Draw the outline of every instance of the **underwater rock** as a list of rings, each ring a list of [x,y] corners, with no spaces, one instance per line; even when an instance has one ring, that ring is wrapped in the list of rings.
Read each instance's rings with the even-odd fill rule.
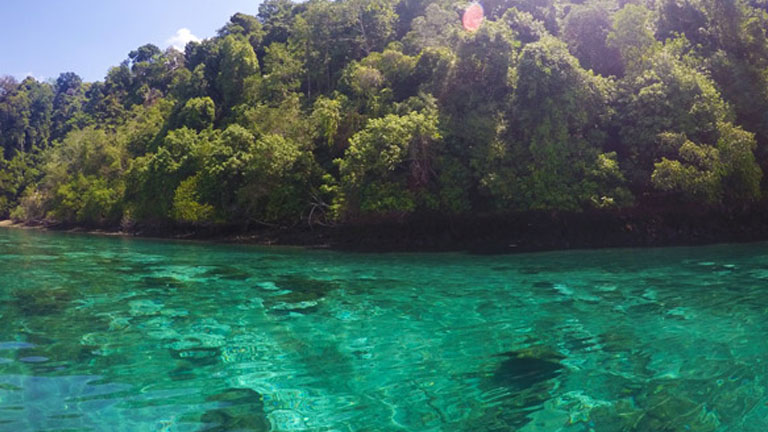
[[[662,391],[652,395],[646,403],[645,412],[637,424],[635,430],[645,432],[654,432],[658,431],[679,432],[695,431],[700,432],[713,432],[719,428],[719,421],[714,413],[708,412],[704,404],[697,404],[692,400]]]
[[[626,307],[626,311],[629,313],[647,315],[664,314],[664,305],[654,302],[642,302],[640,303],[633,304]]]
[[[558,384],[553,380],[562,373],[564,366],[560,363],[565,357],[558,352],[544,346],[532,346],[524,349],[498,354],[504,358],[484,385],[486,397],[495,400],[494,404],[484,409],[482,415],[474,421],[475,426],[472,430],[495,431],[510,431],[519,430],[529,424],[534,419],[533,414],[543,408],[545,403],[550,400],[552,391]]]
[[[178,349],[169,349],[171,357],[177,360],[183,360],[192,363],[196,366],[206,366],[214,364],[217,362],[220,355],[220,349],[212,347],[193,347],[195,348]]]
[[[253,390],[245,388],[230,388],[206,398],[206,402],[220,402],[223,407],[206,411],[199,420],[206,425],[199,432],[229,432],[233,431],[252,432],[266,432],[270,430],[270,424],[265,413],[262,395]]]
[[[611,329],[599,335],[598,339],[603,351],[614,353],[623,352],[628,352],[636,348],[638,339],[636,335],[629,330],[621,328]]]
[[[218,266],[206,271],[202,275],[202,277],[207,278],[216,278],[222,280],[239,281],[243,281],[249,279],[252,275],[245,271],[233,266]]]
[[[621,399],[610,405],[603,405],[593,408],[589,413],[589,421],[590,425],[594,425],[593,429],[603,432],[618,432],[637,431],[635,427],[643,415],[643,411],[636,406],[630,398]]]
[[[72,293],[62,288],[54,288],[52,289],[37,289],[33,290],[27,289],[13,292],[13,299],[9,302],[24,315],[29,316],[42,316],[58,314],[62,312],[73,299]]]
[[[168,373],[168,375],[172,381],[183,381],[188,380],[195,379],[199,376],[195,373],[198,369],[192,365],[188,364],[182,364],[174,369]]]
[[[560,362],[564,358],[560,353],[541,347],[530,347],[522,350],[508,352],[500,355],[507,357],[498,367],[493,375],[492,380],[495,384],[517,391],[528,389],[541,382],[556,378],[564,368]]]
[[[301,276],[284,276],[278,279],[276,283],[280,288],[290,290],[290,292],[279,296],[281,301],[288,303],[297,303],[311,301],[316,301],[324,297],[332,291],[338,288],[338,283],[331,281],[319,280]]]
[[[280,302],[275,304],[271,309],[271,311],[278,314],[299,313],[304,314],[317,312],[318,308],[318,301],[304,301],[297,303],[288,303]]]
[[[181,281],[173,277],[165,276],[146,276],[141,278],[141,283],[144,287],[149,288],[182,288],[186,285]]]
[[[132,317],[145,317],[157,315],[160,313],[163,308],[164,304],[151,300],[134,300],[129,302],[129,312]]]
[[[621,399],[611,406],[603,406],[593,409],[590,415],[590,422],[595,425],[595,430],[610,432],[621,432],[625,431],[642,432],[686,432],[690,431],[705,432],[713,432],[719,429],[720,421],[716,413],[708,408],[707,404],[697,402],[681,394],[675,386],[657,385],[650,384],[649,388],[633,399]]]
[[[338,284],[332,281],[318,280],[305,277],[292,275],[278,278],[274,285],[281,289],[278,294],[272,297],[266,297],[263,304],[270,309],[273,313],[280,314],[286,314],[292,312],[302,313],[304,314],[316,312],[320,301],[326,297],[330,292],[338,288]]]

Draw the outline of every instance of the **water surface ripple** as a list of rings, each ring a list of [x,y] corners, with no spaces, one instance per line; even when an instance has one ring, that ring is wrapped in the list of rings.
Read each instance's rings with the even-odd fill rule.
[[[519,431],[523,432],[716,431],[766,432],[768,425],[768,250],[765,244],[634,250],[580,251],[498,256],[454,254],[350,254],[335,252],[106,238],[0,229],[0,431]]]

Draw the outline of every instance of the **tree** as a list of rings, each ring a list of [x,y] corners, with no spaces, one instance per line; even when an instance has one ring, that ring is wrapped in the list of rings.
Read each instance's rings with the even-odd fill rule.
[[[153,222],[161,222],[169,220],[173,215],[174,202],[177,190],[182,182],[202,170],[204,163],[211,156],[213,144],[218,138],[218,132],[207,130],[200,133],[185,127],[168,132],[161,145],[156,151],[134,159],[125,176],[126,186],[125,199],[130,217],[135,220]]]
[[[15,156],[10,160],[6,160],[0,156],[0,217],[8,217],[18,202],[24,192],[30,191],[34,190],[35,183],[40,179],[39,162],[39,156],[21,152],[17,152]]]
[[[680,134],[663,134],[662,138],[671,146],[677,150],[677,157],[673,159],[664,158],[656,164],[651,179],[654,186],[661,191],[678,193],[691,200],[709,203],[719,203],[725,200],[730,203],[747,203],[760,198],[760,182],[763,174],[755,159],[753,152],[756,146],[754,135],[728,123],[719,123],[720,136],[716,145],[697,145]]]
[[[56,81],[55,90],[55,94],[52,107],[52,122],[51,139],[55,140],[63,138],[66,134],[74,128],[82,128],[87,125],[88,119],[83,110],[85,102],[85,90],[82,80],[77,74],[69,72],[60,74]]]
[[[53,90],[49,84],[39,82],[29,76],[15,87],[7,85],[4,96],[0,100],[0,143],[3,147],[6,158],[12,157],[16,151],[27,152],[38,150],[47,147],[51,131],[52,102],[54,97]]]
[[[341,177],[341,186],[334,203],[335,211],[339,217],[352,215],[358,212],[369,213],[406,213],[414,211],[421,200],[422,204],[428,195],[428,188],[434,176],[432,166],[436,154],[439,150],[440,134],[438,128],[438,120],[435,112],[419,112],[413,111],[405,115],[391,114],[381,118],[369,120],[365,128],[353,136],[343,158],[337,160]]]
[[[200,176],[192,176],[182,181],[174,192],[172,214],[173,219],[178,222],[197,224],[215,221],[215,210],[212,205],[201,202],[198,183]]]
[[[527,45],[522,50],[516,72],[517,82],[508,117],[508,131],[501,136],[503,140],[490,147],[490,163],[482,182],[504,207],[520,209],[564,209],[575,210],[594,203],[614,202],[618,204],[627,199],[627,192],[621,189],[621,176],[613,156],[601,153],[605,136],[599,131],[608,114],[606,109],[611,91],[610,82],[582,69],[575,58],[570,55],[565,44],[549,36],[538,42]]]
[[[565,19],[563,30],[563,38],[568,44],[570,52],[578,59],[582,67],[604,76],[614,75],[619,77],[623,75],[623,65],[620,51],[614,46],[609,48],[607,41],[609,32],[613,29],[609,13],[602,6],[592,4],[581,6],[574,6]]]
[[[388,0],[352,0],[347,3],[354,9],[356,17],[356,27],[358,35],[358,43],[366,54],[376,51],[382,50],[391,39],[394,34],[394,25],[397,19],[397,15],[394,10],[394,6],[392,2]]]
[[[102,224],[118,221],[122,213],[121,208],[124,187],[121,176],[126,167],[127,155],[123,146],[103,131],[90,127],[83,130],[77,130],[68,134],[61,144],[51,149],[47,156],[43,171],[42,189],[48,217],[61,221],[91,224]]]
[[[636,73],[642,70],[647,56],[657,45],[651,23],[651,12],[645,7],[629,3],[614,15],[613,28],[607,37],[608,47],[616,49],[620,52],[623,62],[624,69],[629,73]]]
[[[329,147],[333,145],[342,119],[342,102],[338,99],[330,99],[322,96],[315,100],[311,116],[311,120],[315,136],[321,138]]]
[[[707,28],[706,17],[702,10],[696,6],[696,2],[689,0],[660,0],[657,6],[658,19],[656,35],[659,40],[663,40],[672,38],[681,33],[694,43],[705,43],[707,35],[706,28]]]
[[[290,37],[291,31],[291,25],[293,17],[294,5],[292,1],[288,0],[265,0],[259,4],[257,17],[262,24],[265,34],[263,42],[264,46],[269,46],[273,43],[286,43]]]
[[[617,118],[619,126],[620,146],[617,150],[626,162],[631,181],[639,188],[645,187],[654,163],[665,154],[665,146],[659,144],[658,138],[662,132],[683,133],[693,142],[714,144],[718,138],[717,122],[728,121],[732,115],[713,82],[704,74],[686,65],[670,49],[664,49],[647,58],[647,69],[627,78],[620,84],[617,105]]]
[[[264,75],[261,84],[261,97],[269,101],[278,102],[288,97],[290,93],[298,91],[300,87],[301,79],[305,73],[303,65],[297,55],[291,51],[287,45],[282,43],[274,43],[265,49],[264,64]]]
[[[243,185],[237,192],[238,207],[242,213],[242,220],[250,222],[276,222],[297,219],[309,201],[308,190],[308,181],[311,174],[311,153],[301,148],[300,144],[277,134],[262,135],[249,149],[243,171],[244,178]]]
[[[259,74],[260,70],[257,57],[250,44],[229,34],[221,41],[219,71],[215,81],[217,89],[222,98],[222,104],[225,115],[233,107],[243,102],[245,98],[246,80]]]
[[[198,131],[212,127],[215,119],[215,105],[213,101],[210,97],[199,97],[190,99],[184,104],[179,113],[179,121],[183,125]]]
[[[102,81],[86,82],[70,71],[49,82],[0,76],[0,216],[111,225],[120,220],[150,223],[229,224],[295,224],[300,218],[351,220],[356,218],[400,216],[415,212],[458,213],[528,211],[572,211],[654,203],[674,207],[687,200],[705,205],[740,208],[762,203],[762,169],[768,169],[768,19],[764,0],[489,0],[483,3],[486,15],[479,29],[467,32],[460,24],[466,4],[420,0],[267,0],[259,4],[257,16],[235,13],[213,37],[186,45],[183,53],[146,43],[131,51],[123,62],[110,69]]]
[[[424,49],[452,45],[458,35],[460,22],[456,13],[447,10],[443,8],[436,3],[430,3],[426,8],[424,15],[416,18],[411,23],[411,29],[402,40],[408,54],[417,54]]]
[[[229,35],[234,35],[244,37],[249,43],[254,51],[260,48],[264,35],[261,22],[254,16],[247,15],[242,13],[237,13],[231,17],[229,23],[228,23],[218,31],[219,36],[225,37]]]

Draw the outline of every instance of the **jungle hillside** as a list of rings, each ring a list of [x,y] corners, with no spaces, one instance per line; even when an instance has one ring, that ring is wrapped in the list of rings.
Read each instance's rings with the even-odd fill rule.
[[[767,0],[489,0],[482,2],[485,17],[477,30],[464,29],[461,18],[469,3],[446,0],[310,0],[299,4],[286,0],[264,0],[256,16],[236,14],[211,38],[187,44],[184,52],[148,44],[135,48],[99,82],[86,82],[70,71],[48,81],[0,77],[0,219],[100,227],[169,226],[205,227],[332,226],[399,220],[415,217],[470,218],[479,215],[623,213],[671,209],[681,212],[748,212],[766,206],[768,157],[768,6]]]

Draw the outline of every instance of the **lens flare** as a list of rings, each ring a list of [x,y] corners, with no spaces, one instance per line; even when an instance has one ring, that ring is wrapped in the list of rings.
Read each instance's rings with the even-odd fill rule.
[[[478,30],[481,25],[484,18],[484,11],[482,7],[479,3],[473,3],[468,6],[464,12],[462,19],[462,23],[465,30],[472,32]]]

